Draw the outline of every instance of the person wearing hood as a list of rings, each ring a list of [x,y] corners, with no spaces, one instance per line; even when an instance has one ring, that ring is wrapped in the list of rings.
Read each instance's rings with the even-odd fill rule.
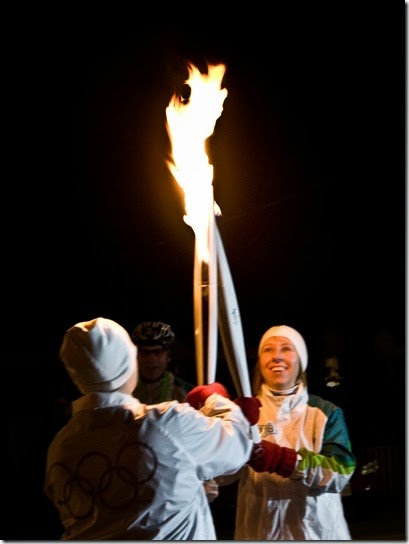
[[[258,358],[253,375],[253,392],[261,402],[258,424],[261,439],[259,459],[250,464],[246,464],[239,472],[234,540],[352,540],[344,513],[341,494],[356,469],[356,459],[352,451],[346,422],[342,409],[330,402],[308,392],[306,374],[308,354],[304,339],[298,331],[286,324],[269,328],[260,339],[258,350]],[[277,470],[277,462],[280,458],[280,452],[286,452],[289,461],[285,469]],[[297,455],[290,458],[289,451]],[[277,443],[284,447],[279,449]]]
[[[233,402],[222,384],[216,383],[198,386],[192,389],[183,403],[174,400],[152,405],[143,404],[132,395],[137,383],[137,348],[124,328],[113,320],[99,317],[93,320],[78,323],[66,331],[60,351],[60,356],[70,377],[82,395],[72,402],[72,416],[50,443],[47,453],[44,492],[57,509],[64,528],[62,540],[216,540],[215,528],[203,483],[221,474],[234,473],[249,460],[253,450],[251,427],[258,420],[259,406],[254,397],[242,397]]]

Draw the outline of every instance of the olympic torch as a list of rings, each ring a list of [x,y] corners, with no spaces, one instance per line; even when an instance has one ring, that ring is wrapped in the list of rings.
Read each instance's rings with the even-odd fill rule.
[[[172,159],[166,162],[174,177],[184,191],[186,214],[183,219],[193,230],[195,234],[194,279],[194,322],[197,377],[199,385],[215,381],[217,352],[217,259],[215,240],[215,212],[218,208],[213,196],[213,167],[210,163],[206,150],[206,141],[213,133],[216,122],[223,110],[223,103],[227,95],[227,90],[221,88],[221,82],[226,69],[223,64],[208,67],[208,74],[203,74],[192,64],[187,65],[189,77],[185,84],[190,88],[190,96],[186,99],[174,94],[166,110],[167,128],[172,146]]]
[[[166,109],[167,129],[172,146],[172,158],[166,162],[172,174],[184,191],[186,214],[183,219],[195,232],[194,280],[194,320],[197,378],[199,384],[215,382],[216,371],[218,322],[229,368],[238,395],[251,396],[243,334],[237,300],[230,271],[219,232],[215,220],[215,215],[220,214],[220,209],[214,200],[212,181],[213,177],[213,169],[206,152],[206,141],[213,133],[216,121],[222,113],[224,100],[227,96],[227,90],[222,88],[221,84],[226,68],[223,64],[208,66],[208,74],[203,74],[192,64],[187,65],[189,77],[185,83],[190,89],[190,96],[185,98],[175,94]],[[252,431],[254,443],[260,441],[258,428],[254,424]],[[207,330],[207,343],[205,340]]]

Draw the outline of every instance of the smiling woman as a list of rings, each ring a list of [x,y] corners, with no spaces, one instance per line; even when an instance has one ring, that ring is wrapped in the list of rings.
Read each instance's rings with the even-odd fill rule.
[[[271,447],[278,445],[297,451],[298,461],[294,469],[284,476],[274,469],[257,475],[248,465],[241,470],[237,498],[235,540],[351,540],[341,501],[341,492],[346,487],[355,471],[356,461],[351,449],[349,435],[342,409],[334,404],[308,392],[306,376],[308,353],[304,339],[298,331],[286,324],[269,328],[260,339],[253,388],[261,404],[258,424],[263,443]]]

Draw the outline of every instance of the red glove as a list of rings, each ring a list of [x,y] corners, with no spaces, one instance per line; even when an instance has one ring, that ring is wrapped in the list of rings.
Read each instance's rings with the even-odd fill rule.
[[[250,424],[250,425],[254,425],[258,422],[260,410],[261,403],[259,399],[253,396],[248,397],[241,396],[236,398],[234,402],[239,405]]]
[[[200,385],[195,387],[188,393],[186,397],[186,401],[194,408],[199,409],[205,402],[208,397],[214,393],[216,393],[226,398],[230,398],[230,397],[225,387],[221,384],[217,382],[207,385]]]
[[[254,444],[251,456],[247,464],[257,472],[267,472],[271,473],[275,472],[283,477],[289,477],[293,471],[295,467],[297,459],[297,453],[294,449],[283,447],[265,440],[263,440],[259,443]]]

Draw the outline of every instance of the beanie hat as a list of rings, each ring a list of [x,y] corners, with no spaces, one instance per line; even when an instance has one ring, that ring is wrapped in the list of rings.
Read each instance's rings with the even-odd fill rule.
[[[272,327],[265,332],[260,341],[258,351],[258,355],[260,355],[264,344],[268,338],[279,336],[284,337],[291,341],[295,348],[300,359],[302,371],[306,370],[308,362],[308,354],[305,342],[302,336],[296,330],[291,327],[285,325],[281,325]]]
[[[78,323],[66,331],[60,350],[60,356],[72,380],[82,393],[112,391],[122,386],[136,370],[136,359],[137,349],[126,330],[117,323],[111,320],[100,317],[89,321]]]

